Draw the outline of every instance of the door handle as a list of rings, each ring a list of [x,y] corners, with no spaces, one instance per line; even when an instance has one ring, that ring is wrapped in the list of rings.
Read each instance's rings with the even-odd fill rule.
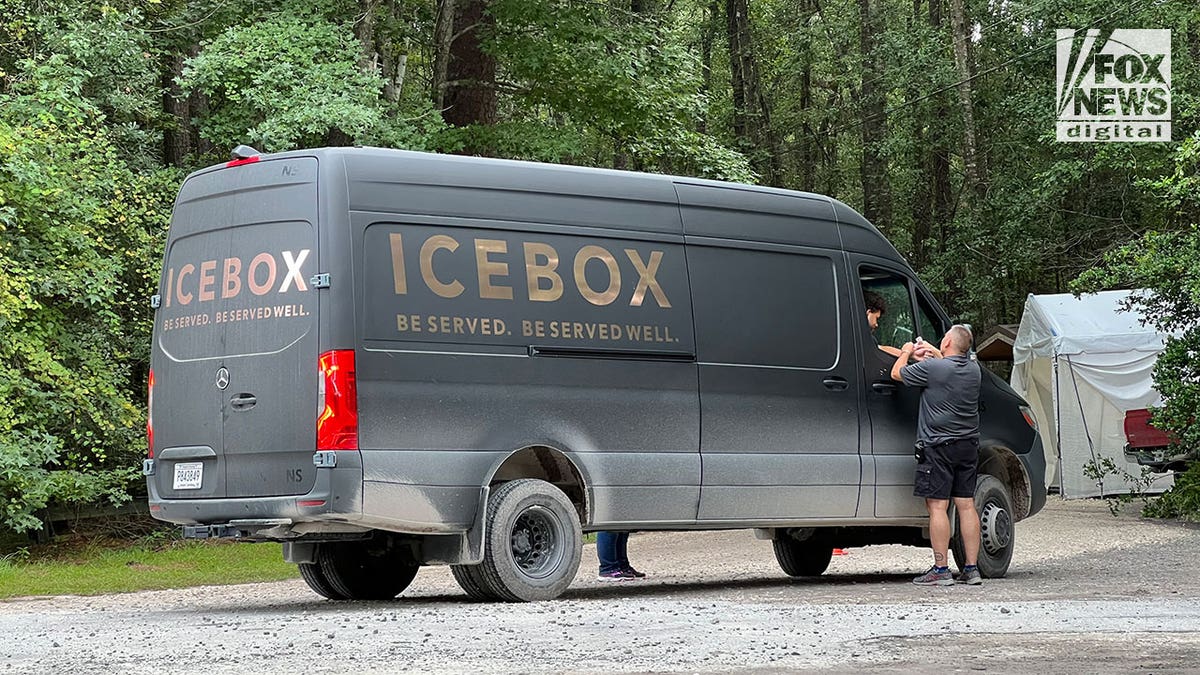
[[[876,382],[871,385],[874,392],[885,395],[890,395],[896,392],[897,388],[895,384],[884,382]]]
[[[829,377],[822,380],[823,384],[826,388],[835,391],[840,391],[848,389],[849,384],[846,379],[839,377]]]
[[[245,393],[235,395],[231,399],[231,406],[236,410],[247,410],[255,406],[257,402],[255,395]]]

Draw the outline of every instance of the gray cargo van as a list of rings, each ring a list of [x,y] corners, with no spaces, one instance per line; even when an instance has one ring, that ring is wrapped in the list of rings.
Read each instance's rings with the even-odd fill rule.
[[[564,592],[578,570],[583,531],[749,529],[772,542],[779,565],[789,576],[820,575],[833,549],[887,543],[928,545],[928,521],[922,500],[912,496],[918,393],[888,379],[892,359],[877,346],[942,336],[949,318],[879,231],[848,206],[826,196],[680,177],[366,148],[332,148],[262,156],[241,147],[233,161],[189,175],[174,206],[158,296],[150,384],[150,457],[144,465],[153,515],[184,526],[186,536],[278,541],[314,591],[330,599],[391,598],[405,589],[421,565],[446,564],[471,598],[511,601],[550,599]],[[1005,574],[1014,548],[1014,525],[1045,505],[1044,456],[1035,422],[1018,394],[984,371],[978,502],[984,530],[980,566],[985,577]],[[874,333],[866,321],[864,291],[879,293],[890,306]]]

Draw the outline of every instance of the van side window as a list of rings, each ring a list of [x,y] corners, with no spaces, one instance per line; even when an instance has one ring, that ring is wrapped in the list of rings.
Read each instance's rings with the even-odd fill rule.
[[[701,362],[825,369],[835,365],[839,360],[838,313],[834,260],[825,256],[697,246],[689,246],[687,255],[693,295],[698,358]]]
[[[942,336],[945,332],[942,322],[938,317],[938,314],[929,306],[928,301],[923,295],[918,294],[918,315],[919,335],[927,342],[937,345]]]
[[[918,337],[907,280],[890,272],[865,268],[859,273],[864,297],[869,311],[872,299],[869,294],[875,294],[875,302],[882,301],[883,311],[877,318],[877,326],[872,332],[875,342],[880,346],[899,348]]]

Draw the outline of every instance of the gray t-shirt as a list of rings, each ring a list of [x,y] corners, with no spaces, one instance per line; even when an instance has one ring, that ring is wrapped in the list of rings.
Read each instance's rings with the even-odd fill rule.
[[[979,422],[978,409],[981,378],[980,368],[977,362],[964,355],[956,355],[943,358],[931,358],[904,366],[900,372],[903,384],[923,388],[919,410],[917,439],[928,444],[935,444],[954,440],[979,438]]]

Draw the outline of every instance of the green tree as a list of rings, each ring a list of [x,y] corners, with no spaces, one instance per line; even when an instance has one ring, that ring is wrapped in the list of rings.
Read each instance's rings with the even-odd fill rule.
[[[363,71],[358,64],[358,44],[352,32],[321,19],[274,15],[248,25],[231,27],[204,46],[199,54],[187,62],[182,78],[183,92],[200,91],[209,98],[210,112],[200,123],[200,135],[221,149],[243,141],[268,152],[324,145],[346,145],[380,128],[385,120],[379,101],[383,83],[376,73]]]
[[[1200,461],[1200,409],[1200,131],[1181,143],[1175,155],[1175,172],[1149,184],[1170,209],[1170,220],[1176,224],[1168,229],[1149,232],[1140,238],[1108,253],[1101,266],[1082,275],[1074,286],[1077,291],[1092,291],[1114,286],[1139,289],[1128,301],[1127,308],[1137,308],[1158,331],[1168,335],[1164,349],[1156,361],[1153,373],[1155,386],[1163,398],[1163,406],[1154,413],[1154,425],[1171,432],[1176,450],[1191,456],[1194,463],[1169,492],[1152,504],[1148,511],[1151,515],[1200,517]]]
[[[158,236],[166,224],[172,188],[178,176],[170,172],[136,173],[128,166],[106,126],[106,117],[81,94],[90,75],[57,56],[23,66],[27,75],[0,99],[0,335],[0,525],[20,531],[39,525],[34,512],[52,502],[124,501],[144,449],[141,393],[149,335],[147,299],[157,279]]]

